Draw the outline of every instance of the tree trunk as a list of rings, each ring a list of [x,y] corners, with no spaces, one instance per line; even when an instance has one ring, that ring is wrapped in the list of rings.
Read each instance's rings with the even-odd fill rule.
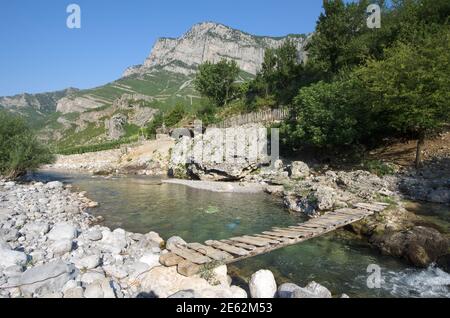
[[[421,132],[419,135],[419,138],[417,144],[416,159],[415,163],[416,167],[416,169],[420,169],[422,167],[423,163],[423,149],[425,145],[425,140],[426,136],[425,132]]]

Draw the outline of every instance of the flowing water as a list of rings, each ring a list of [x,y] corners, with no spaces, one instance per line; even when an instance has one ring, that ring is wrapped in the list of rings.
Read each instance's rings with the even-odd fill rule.
[[[99,207],[90,212],[104,217],[106,226],[142,233],[153,231],[157,232],[165,239],[177,234],[189,242],[202,242],[209,239],[223,239],[235,236],[258,233],[276,226],[289,226],[304,221],[301,217],[289,214],[279,200],[264,194],[225,194],[193,189],[182,185],[162,184],[159,179],[144,177],[130,177],[110,178],[94,177],[86,175],[51,172],[39,172],[32,177],[42,180],[59,180],[73,185],[77,191],[88,191],[88,197],[100,203]],[[394,258],[382,256],[365,244],[342,231],[337,231],[319,238],[240,262],[229,267],[236,284],[247,286],[246,282],[253,272],[260,269],[270,269],[275,275],[278,283],[289,282],[304,285],[313,280],[327,287],[336,295],[345,293],[352,297],[450,297],[450,275],[434,266],[426,270],[412,269]],[[371,264],[375,264],[381,268],[381,288],[369,289],[367,282],[371,274],[366,271]],[[443,214],[448,218],[448,212]]]

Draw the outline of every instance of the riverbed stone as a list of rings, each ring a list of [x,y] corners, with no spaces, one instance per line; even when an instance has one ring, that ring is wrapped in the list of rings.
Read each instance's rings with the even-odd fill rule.
[[[291,298],[293,294],[293,292],[297,289],[301,287],[297,285],[292,283],[285,283],[281,285],[280,285],[278,289],[277,294],[279,298]]]
[[[277,287],[276,282],[274,276],[272,272],[268,270],[260,270],[252,275],[250,279],[249,285],[250,293],[252,298],[274,298],[277,291]]]
[[[48,234],[48,238],[51,240],[55,241],[66,240],[72,240],[76,238],[77,236],[77,230],[73,225],[66,223],[59,223],[54,226]]]
[[[177,246],[178,245],[183,246],[187,244],[181,237],[177,236],[173,236],[169,238],[166,243],[166,248],[170,250],[172,248]]]
[[[105,278],[105,279],[95,281],[87,286],[84,292],[84,297],[87,298],[116,298],[116,294],[113,288],[112,281],[109,281],[111,280]]]
[[[105,278],[105,274],[103,270],[96,270],[92,271],[92,270],[82,274],[80,278],[80,281],[85,284],[90,284],[98,280],[101,280]]]
[[[22,252],[18,251],[15,251],[10,249],[5,246],[1,247],[0,248],[0,267],[4,267],[5,268],[18,265],[19,266],[24,266],[27,262],[28,258],[26,254]]]
[[[126,247],[127,246],[126,233],[123,229],[117,229],[112,232],[107,230],[102,231],[102,240],[100,241],[99,242],[102,250],[108,252],[115,254],[118,254],[122,252]]]
[[[295,161],[293,162],[292,162],[290,171],[291,177],[292,178],[294,179],[303,178],[309,177],[310,173],[310,169],[308,165],[306,163],[299,161]]]
[[[144,263],[146,264],[151,268],[158,266],[161,266],[160,261],[159,263],[160,254],[150,253],[146,253],[138,260],[142,263]]]
[[[101,231],[97,229],[95,229],[87,231],[86,238],[91,241],[100,241],[102,239],[103,235]]]
[[[78,286],[67,290],[63,293],[63,296],[64,298],[79,299],[84,297],[84,289],[81,287]]]
[[[308,284],[305,288],[298,288],[293,291],[291,298],[332,298],[331,292],[328,289],[321,285],[313,281]]]
[[[32,296],[34,294],[48,294],[60,291],[67,282],[76,277],[76,272],[75,267],[71,264],[67,264],[60,260],[42,265],[33,267],[24,272],[20,278],[21,290],[24,295]]]
[[[64,186],[62,182],[56,181],[51,181],[53,182],[49,182],[44,186],[48,189],[62,189]]]
[[[74,263],[77,268],[85,270],[89,270],[93,269],[97,267],[101,264],[101,256],[99,255],[89,255],[91,256],[86,256],[80,259],[78,259],[74,260]]]
[[[55,256],[61,256],[66,254],[72,251],[73,245],[74,244],[72,240],[68,239],[63,239],[65,240],[60,240],[56,242],[52,243],[52,245],[50,245],[49,249],[53,254]]]

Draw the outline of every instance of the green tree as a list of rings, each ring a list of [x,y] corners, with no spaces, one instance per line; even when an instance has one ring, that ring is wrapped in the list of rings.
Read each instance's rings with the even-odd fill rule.
[[[53,157],[49,150],[38,142],[32,130],[27,126],[22,118],[4,111],[0,110],[0,174],[10,178],[15,178],[30,170],[38,168],[42,164],[52,163]]]
[[[196,89],[204,96],[211,100],[215,105],[220,107],[228,104],[235,96],[235,86],[234,84],[239,74],[239,68],[234,60],[229,61],[224,59],[216,64],[209,62],[200,65],[194,83]]]
[[[413,134],[418,138],[416,164],[418,168],[422,163],[422,150],[427,136],[441,129],[449,121],[450,115],[450,44],[450,28],[446,25],[441,32],[430,34],[416,44],[406,43],[400,43],[386,51],[384,60],[369,60],[367,66],[355,71],[365,89],[362,93],[372,109],[381,115],[386,129],[408,134]]]

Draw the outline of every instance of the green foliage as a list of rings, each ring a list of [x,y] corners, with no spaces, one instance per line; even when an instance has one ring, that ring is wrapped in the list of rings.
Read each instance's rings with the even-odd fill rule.
[[[10,178],[16,178],[30,169],[36,169],[42,164],[47,164],[52,162],[53,158],[49,150],[38,142],[34,134],[31,130],[25,123],[23,119],[19,117],[0,110],[0,174]]]
[[[228,104],[235,97],[236,89],[234,84],[240,72],[239,68],[234,60],[230,61],[224,59],[215,64],[210,62],[207,62],[199,66],[199,69],[194,82],[195,88],[205,97],[209,98],[215,105],[220,107]]]
[[[420,153],[426,136],[440,130],[450,121],[450,76],[450,39],[449,22],[450,6],[448,1],[414,0],[396,0],[391,6],[384,5],[381,30],[366,28],[364,12],[368,2],[364,0],[346,3],[340,0],[324,1],[325,12],[320,16],[316,31],[309,45],[309,60],[304,69],[322,80],[300,89],[291,106],[291,119],[282,125],[283,142],[293,148],[312,146],[326,149],[362,145],[371,146],[387,137],[415,136],[419,139],[416,163],[420,162]],[[383,167],[371,164],[368,168],[380,173],[390,172]]]
[[[264,60],[261,71],[259,72],[254,80],[250,82],[247,92],[247,102],[250,108],[260,108],[260,105],[254,105],[265,99],[270,100],[270,104],[265,107],[273,107],[274,104],[290,104],[298,91],[299,87],[309,84],[314,81],[315,76],[307,66],[298,63],[298,55],[296,46],[288,39],[279,49],[270,49],[266,50]]]
[[[162,112],[160,112],[156,114],[152,120],[148,125],[146,129],[146,133],[148,138],[155,138],[157,133],[157,129],[161,128],[163,125],[164,121],[164,117]]]
[[[164,124],[168,127],[175,127],[184,117],[187,113],[183,105],[181,104],[177,104],[174,109],[167,113],[168,114],[164,116]]]
[[[364,169],[381,177],[387,175],[391,175],[395,173],[395,168],[391,165],[378,160],[371,160],[367,161],[363,161],[363,168]]]
[[[58,154],[65,155],[80,154],[94,152],[116,149],[120,148],[121,145],[127,144],[138,141],[138,136],[131,136],[133,137],[123,138],[116,141],[106,142],[98,144],[87,145],[83,146],[78,146],[62,148],[57,148],[53,151]]]
[[[445,27],[442,31],[428,35],[416,44],[410,43],[399,43],[385,52],[386,58],[379,61],[372,59],[368,61],[367,66],[357,70],[356,74],[361,81],[364,89],[363,93],[372,110],[377,112],[382,118],[384,128],[402,133],[411,133],[417,136],[438,130],[450,119],[450,108],[449,104],[450,96],[450,27]]]
[[[363,127],[359,127],[358,120],[361,115],[362,111],[358,104],[358,96],[353,96],[353,82],[350,80],[343,80],[330,83],[320,82],[301,89],[292,106],[292,117],[297,119],[283,125],[281,129],[285,144],[289,144],[294,147],[302,145],[318,147],[324,147],[347,146],[352,144],[359,140]]]

